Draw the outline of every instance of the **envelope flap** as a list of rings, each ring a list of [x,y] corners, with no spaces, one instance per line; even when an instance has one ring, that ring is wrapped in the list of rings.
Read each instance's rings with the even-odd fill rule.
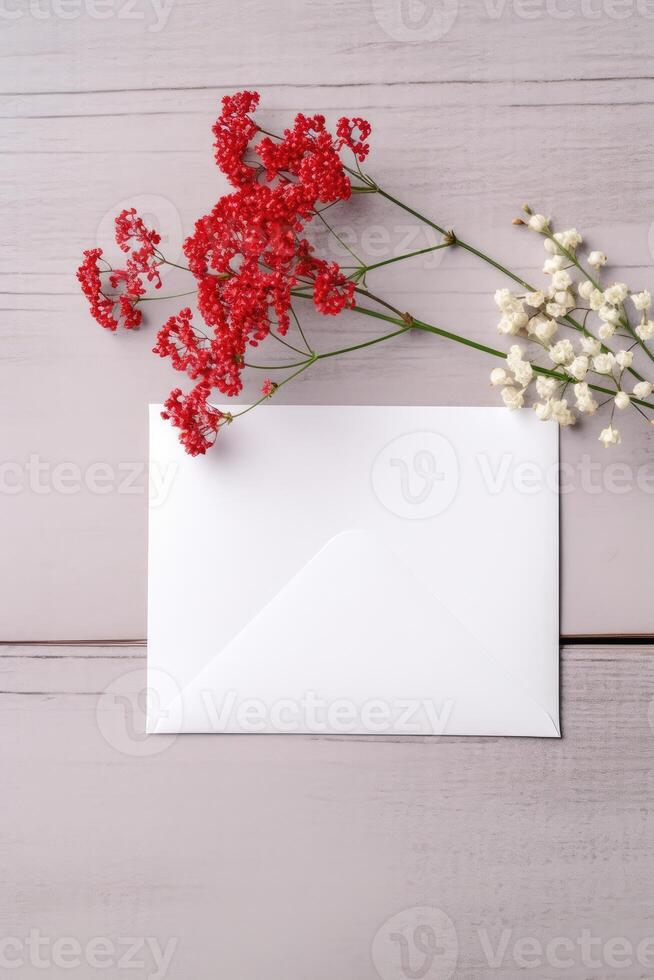
[[[525,734],[557,736],[559,732],[548,712],[509,678],[459,620],[419,581],[410,568],[370,531],[352,530],[334,536],[186,687],[181,695],[185,731],[245,731],[243,704],[260,705],[258,731],[319,731],[341,733],[334,719],[336,704],[350,733],[380,734],[381,714],[386,718],[388,734],[508,734],[521,726]],[[322,706],[322,729],[307,717],[306,699],[309,695]],[[364,716],[371,702],[378,702],[376,730],[371,730]],[[271,715],[283,704],[283,728]],[[165,715],[156,726],[156,731],[167,731]],[[406,730],[397,730],[402,714]]]

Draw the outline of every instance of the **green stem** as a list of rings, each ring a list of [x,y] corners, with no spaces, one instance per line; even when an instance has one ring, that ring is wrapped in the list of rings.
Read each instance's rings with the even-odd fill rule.
[[[186,272],[192,271],[187,267],[178,264],[170,261],[171,260],[164,259],[162,263],[176,268]]]
[[[311,365],[315,361],[316,357],[311,357],[304,362],[297,370],[276,385],[275,392],[298,376]],[[271,395],[264,395],[251,405],[239,412],[230,414],[228,418],[228,423],[246,414],[266,401],[270,399]]]
[[[353,249],[349,247],[339,234],[333,229],[322,215],[321,211],[314,211],[314,213],[320,219],[327,229],[341,245],[361,266],[363,262]]]
[[[412,328],[401,320],[394,320],[388,316],[388,320],[402,325],[400,329],[394,331],[365,342],[350,346],[318,354],[314,354],[304,361],[293,364],[273,365],[264,366],[246,363],[245,367],[261,369],[269,371],[278,370],[283,370],[298,367],[308,366],[314,362],[360,350],[377,344],[407,332]]]
[[[450,247],[452,243],[446,242],[434,246],[421,249],[390,258],[371,265],[364,266],[360,271],[367,272],[416,256],[436,251],[442,249]]]
[[[197,294],[197,290],[192,290],[190,291],[174,294],[159,296],[161,295],[155,295],[147,297],[139,297],[136,303],[161,300],[168,300]]]
[[[348,347],[316,355],[315,360],[321,360],[363,349],[377,344],[407,332],[411,327],[404,323],[401,328],[392,332],[362,343]],[[395,320],[390,317],[382,317],[390,322],[402,323],[402,320]],[[361,309],[358,307],[353,307],[355,311]]]
[[[506,360],[506,353],[496,349],[419,320],[414,319],[411,326],[417,329],[437,335],[496,357]],[[402,321],[383,313],[363,307],[355,306],[352,311],[391,323],[402,323]],[[571,379],[553,370],[533,364],[532,366],[535,373],[554,378],[563,383],[569,383]],[[589,383],[589,388],[595,391],[612,396],[616,395],[615,391],[599,385]],[[632,397],[632,402],[654,411],[654,405],[643,400]]]
[[[454,236],[454,241],[447,244],[455,244],[479,258],[499,271],[530,292],[534,292],[534,287],[489,256],[468,243]],[[405,204],[378,186],[377,191],[380,195],[435,230],[443,235],[448,236],[453,234],[429,219],[421,213]]]
[[[286,341],[285,339],[276,333],[271,329],[270,332],[270,336],[277,341],[300,356],[304,356],[305,352]]]
[[[410,214],[425,224],[444,235],[451,236],[453,240],[449,244],[454,244],[479,258],[487,264],[495,268],[516,283],[530,292],[535,291],[535,287],[520,277],[485,253],[457,237],[453,232],[449,232],[416,210],[407,205],[377,186],[377,192],[383,197]],[[598,339],[584,326],[568,314],[561,318],[572,328],[594,339]],[[645,380],[635,369],[630,368],[629,373],[639,381]],[[608,352],[608,348],[602,343],[602,351]],[[576,261],[572,255],[566,253],[572,262]],[[645,348],[651,358],[652,354]],[[634,333],[629,325],[630,332]]]

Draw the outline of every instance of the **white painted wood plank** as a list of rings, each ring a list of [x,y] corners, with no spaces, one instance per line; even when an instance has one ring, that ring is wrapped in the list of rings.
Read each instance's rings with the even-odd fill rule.
[[[3,10],[4,56],[0,76],[2,92],[168,89],[173,78],[179,87],[202,88],[224,85],[286,85],[290,79],[304,86],[439,81],[605,78],[615,76],[646,77],[654,13],[650,0],[449,0],[431,6],[397,0],[368,0],[358,3],[336,0],[305,3],[300,0],[245,0],[240,4],[176,2],[172,0],[115,0],[101,5],[91,0],[42,0],[41,4],[21,0]]]
[[[560,935],[572,941],[571,965],[532,967],[534,975],[579,980],[591,976],[634,978],[652,973],[635,960],[636,946],[652,935],[651,883],[654,872],[654,818],[652,814],[654,647],[584,647],[563,650],[563,738],[559,740],[487,739],[325,739],[297,736],[141,738],[143,660],[81,659],[64,695],[50,663],[11,656],[14,679],[4,672],[0,699],[0,778],[4,789],[0,833],[0,931],[23,942],[32,928],[51,939],[73,936],[84,946],[94,937],[153,937],[162,945],[177,940],[168,980],[214,980],[216,969],[233,980],[334,980],[377,980],[371,949],[376,932],[396,913],[419,905],[440,908],[453,923],[458,943],[457,977],[495,977],[512,980],[527,969],[516,962],[518,939],[531,936],[544,947]],[[605,944],[619,936],[633,943],[632,966],[617,971],[606,962]],[[580,945],[584,930],[601,939],[593,970],[583,963]],[[388,940],[377,961],[382,970],[398,964],[399,946]],[[505,953],[492,969],[484,953],[484,936],[495,950],[508,929]],[[113,980],[125,974],[114,965],[103,972]],[[23,976],[44,975],[27,967]]]

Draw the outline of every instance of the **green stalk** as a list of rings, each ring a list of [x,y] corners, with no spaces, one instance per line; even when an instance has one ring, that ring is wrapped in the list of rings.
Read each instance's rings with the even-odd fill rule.
[[[434,334],[506,361],[506,353],[496,349],[419,320],[413,319],[410,327]],[[401,324],[403,321],[380,312],[363,307],[355,306],[352,311],[391,323]],[[553,378],[563,383],[570,382],[570,378],[562,375],[554,370],[535,365],[531,365],[535,373]],[[615,396],[615,391],[599,385],[589,383],[589,388],[600,393]],[[654,405],[632,396],[631,402],[654,411]],[[402,330],[397,333],[405,332]]]
[[[460,239],[428,218],[397,199],[378,186],[376,191],[383,197],[415,217],[422,222],[445,236],[453,236],[453,240],[450,244],[455,244],[479,258],[499,271],[530,292],[534,292],[534,287],[516,275],[500,263],[493,259],[470,244]]]
[[[437,245],[417,250],[397,256],[389,258],[371,265],[357,267],[357,271],[361,273],[366,273],[373,270],[420,255],[430,253],[442,249],[450,247],[454,243],[446,242]]]
[[[451,231],[446,230],[416,210],[405,204],[376,185],[378,194],[430,227],[444,235],[453,238],[448,244],[454,244],[479,258],[487,264],[496,269],[529,292],[535,291],[535,287],[517,275],[487,254],[478,249],[469,243],[460,239]],[[565,315],[562,319],[572,328],[594,339],[598,339],[583,325],[569,315]],[[628,372],[639,381],[643,381],[644,377],[631,367]],[[608,348],[602,343],[602,351],[608,352]],[[654,360],[654,356],[645,348],[649,356]],[[633,335],[632,327],[627,323],[628,328]],[[571,261],[575,262],[574,257],[570,256]],[[585,275],[585,270],[578,266]]]

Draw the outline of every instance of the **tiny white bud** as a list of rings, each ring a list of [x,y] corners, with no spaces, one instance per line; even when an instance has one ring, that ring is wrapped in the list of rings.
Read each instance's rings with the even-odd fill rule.
[[[511,410],[521,409],[524,403],[523,392],[512,387],[504,387],[502,390],[501,395],[505,405]]]
[[[570,276],[567,270],[560,270],[555,273],[552,278],[552,287],[557,290],[567,290],[572,281]]]
[[[631,295],[631,299],[636,309],[640,311],[647,310],[651,305],[651,294],[646,290]]]
[[[624,283],[616,282],[604,290],[604,298],[606,302],[612,305],[616,305],[624,301],[628,294],[628,286]]]
[[[654,321],[648,320],[645,322],[639,325],[634,329],[640,340],[646,341],[652,339],[654,336]]]
[[[599,341],[592,337],[585,336],[580,339],[580,347],[584,354],[594,357],[601,352],[601,345]]]
[[[543,403],[537,402],[533,405],[534,410],[538,418],[542,421],[546,421],[552,418],[552,407],[551,400]]]
[[[587,258],[588,264],[592,267],[598,269],[606,264],[607,260],[607,256],[603,252],[599,251],[591,251]]]
[[[589,367],[589,361],[588,357],[584,355],[581,355],[574,358],[574,359],[567,368],[569,374],[581,382],[586,375]]]
[[[497,367],[492,370],[490,374],[490,381],[492,386],[498,386],[506,384],[512,384],[513,382],[505,369]]]
[[[615,356],[609,352],[607,353],[601,353],[593,358],[593,369],[599,373],[608,375],[612,373],[613,368],[615,361]]]
[[[540,233],[544,232],[548,226],[548,219],[541,214],[534,214],[530,216],[528,223],[529,228]]]
[[[652,393],[654,386],[650,383],[646,381],[642,381],[635,384],[633,390],[634,396],[639,399],[647,399]]]
[[[607,449],[610,445],[615,445],[621,442],[620,434],[617,428],[610,424],[608,427],[602,430],[598,438]]]

